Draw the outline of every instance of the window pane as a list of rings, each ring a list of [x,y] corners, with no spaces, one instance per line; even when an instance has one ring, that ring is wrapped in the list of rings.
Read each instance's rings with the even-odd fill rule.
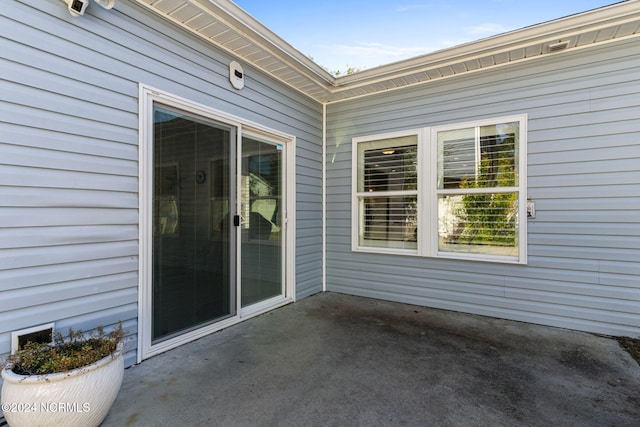
[[[416,137],[412,136],[358,144],[358,192],[397,191],[415,191],[417,187],[417,145]]]
[[[282,267],[283,234],[283,170],[282,165],[283,149],[270,141],[244,136],[242,142],[241,210],[242,214],[241,229],[241,290],[242,288],[241,305],[243,307],[283,294]]]
[[[438,189],[461,188],[484,188],[518,186],[517,166],[519,122],[501,124],[438,132]]]
[[[411,249],[417,249],[417,196],[371,197],[360,198],[359,204],[360,222],[359,245],[366,246]]]
[[[157,342],[234,315],[236,306],[232,270],[235,251],[229,221],[210,208],[214,199],[224,207],[233,202],[231,173],[235,128],[156,104],[153,110],[153,223],[152,266],[152,341]],[[214,170],[211,162],[218,159]]]
[[[508,192],[506,193],[480,193],[461,195],[440,195],[438,201],[438,232],[439,236],[438,245],[440,251],[507,256],[518,256],[518,192]]]
[[[438,133],[438,188],[459,188],[463,182],[474,181],[476,174],[476,157],[475,128],[468,128],[448,131],[443,131]]]

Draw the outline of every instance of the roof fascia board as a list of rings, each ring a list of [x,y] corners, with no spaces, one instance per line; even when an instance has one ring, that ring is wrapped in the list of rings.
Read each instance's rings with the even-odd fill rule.
[[[548,55],[541,55],[539,56],[529,57],[492,66],[488,68],[480,68],[467,71],[461,74],[453,74],[439,77],[439,78],[404,86],[392,87],[388,88],[383,91],[373,92],[350,96],[343,98],[330,99],[324,103],[328,105],[334,105],[340,103],[387,93],[402,90],[406,90],[414,86],[431,82],[440,81],[458,77],[470,75],[483,72],[488,72],[510,65],[516,65],[540,59]],[[637,35],[632,35],[613,39],[598,43],[594,46],[604,46],[611,43],[618,43],[631,38],[638,37]],[[567,52],[569,53],[576,52],[593,47],[594,45],[574,47]],[[388,81],[392,79],[381,79],[382,82]],[[343,89],[350,90],[356,86]],[[554,55],[563,53],[552,53]],[[333,92],[338,94],[341,92]]]
[[[258,45],[286,64],[305,76],[312,82],[316,84],[321,91],[325,93],[324,99],[330,94],[329,88],[335,86],[335,77],[280,38],[238,7],[228,2],[230,8],[237,8],[236,12],[226,11],[216,2],[212,0],[185,0],[185,1],[209,14],[212,18],[228,26]],[[243,62],[247,62],[253,67],[257,68],[296,91],[301,93],[322,104],[322,99],[310,95],[287,81],[280,78],[251,61],[241,58],[238,54],[222,45],[214,43],[216,47]],[[160,12],[151,4],[143,0],[132,0],[137,4],[183,29],[189,33],[197,36],[212,44],[208,38],[194,31],[184,23],[165,13]],[[255,23],[258,28],[252,28],[230,14],[237,12],[237,17],[245,18]],[[264,29],[262,33],[259,28]]]
[[[450,67],[471,60],[485,58],[490,55],[508,54],[516,49],[524,49],[533,45],[540,44],[548,45],[559,39],[570,39],[582,33],[582,31],[573,31],[564,33],[551,35],[543,39],[537,40],[530,40],[526,43],[510,45],[502,49],[497,48],[506,45],[502,44],[497,46],[465,55],[461,54],[456,55],[455,48],[446,51],[451,55],[446,55],[439,61],[423,62],[413,66],[409,66],[405,69],[398,69],[390,74],[374,74],[370,78],[354,80],[342,85],[338,80],[336,89],[332,89],[332,94],[336,94],[361,87],[383,82],[409,75],[413,73],[423,72],[449,66]],[[524,58],[490,66],[467,71],[437,78],[436,80],[489,70],[508,65],[538,59],[544,56],[558,54],[551,52],[546,52],[539,55]],[[639,36],[634,34],[629,36],[618,37],[591,45],[572,47],[567,51],[580,50],[613,42],[619,41]],[[589,27],[589,31],[595,31],[609,27],[606,25]],[[637,21],[637,18],[619,21],[619,24]],[[338,99],[331,102],[338,102],[344,99]],[[416,83],[416,84],[425,83],[432,80]],[[406,88],[408,86],[402,86],[396,89]],[[386,90],[393,90],[397,88],[390,88]],[[375,92],[363,96],[373,95]]]
[[[256,42],[269,51],[276,52],[290,60],[286,62],[293,61],[299,70],[302,69],[311,74],[324,83],[333,85],[335,82],[335,77],[319,65],[310,59],[279,36],[273,32],[231,1],[223,2],[212,0],[189,0],[190,3],[199,5],[201,8],[211,10],[214,12],[213,16],[240,32],[252,41]]]
[[[589,30],[596,30],[605,26],[609,23],[620,21],[631,21],[640,18],[639,0],[630,1],[616,4],[520,29],[450,48],[430,53],[406,60],[366,70],[350,75],[341,76],[336,79],[336,87],[352,88],[378,81],[400,77],[414,71],[430,68],[436,65],[449,64],[484,56],[490,52],[498,54],[508,51],[516,47],[529,45],[538,40],[551,40],[560,36],[565,37]]]
[[[282,83],[322,104],[333,103],[377,94],[396,89],[396,87],[367,91],[375,85],[393,86],[392,80],[408,78],[421,73],[493,56],[514,53],[518,50],[541,46],[602,29],[631,22],[640,22],[640,0],[628,0],[611,5],[472,42],[337,78],[296,49],[231,1],[217,0],[167,0],[178,4],[189,4],[208,16],[214,22],[219,22],[281,62],[295,74],[306,79],[306,88],[285,76],[280,77],[203,34],[154,6],[159,0],[134,0],[135,2],[205,40],[231,55],[272,76]],[[417,81],[401,85],[398,89],[442,79],[543,57],[549,54],[561,54],[544,52],[524,58],[435,78]],[[633,35],[598,41],[597,45],[626,38],[640,36],[637,31]],[[570,47],[570,51],[591,46]]]

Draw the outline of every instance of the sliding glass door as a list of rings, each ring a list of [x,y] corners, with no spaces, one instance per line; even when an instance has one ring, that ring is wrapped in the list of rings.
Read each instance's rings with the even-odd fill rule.
[[[153,105],[153,172],[152,317],[152,341],[157,342],[236,314],[235,257],[235,230],[231,213],[235,202],[235,158],[236,128],[161,105]]]
[[[144,90],[141,115],[147,123],[142,132],[140,152],[140,211],[141,215],[140,238],[140,318],[141,360],[292,301],[292,264],[286,263],[293,253],[293,233],[287,230],[287,212],[292,210],[292,185],[286,185],[287,161],[287,145],[294,145],[291,137],[276,134],[257,125],[246,128],[238,118],[152,90]]]
[[[244,136],[242,140],[241,173],[241,280],[241,306],[243,307],[283,295],[283,241],[284,237],[283,210],[283,145],[261,138]]]

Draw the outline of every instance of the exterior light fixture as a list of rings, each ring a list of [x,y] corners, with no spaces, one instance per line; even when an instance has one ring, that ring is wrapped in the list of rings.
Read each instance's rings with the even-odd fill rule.
[[[113,8],[115,4],[115,0],[95,0],[96,3],[106,9],[111,9]]]
[[[231,61],[229,68],[229,79],[231,83],[234,88],[239,90],[244,87],[244,72],[242,67],[239,63],[235,61]]]
[[[568,48],[569,42],[567,41],[559,41],[555,43],[550,43],[548,46],[548,52],[555,52],[563,50],[567,48]]]

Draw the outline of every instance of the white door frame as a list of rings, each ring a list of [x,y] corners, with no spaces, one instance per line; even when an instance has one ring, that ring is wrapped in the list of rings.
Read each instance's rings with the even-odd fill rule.
[[[295,149],[296,141],[295,137],[194,102],[151,87],[140,83],[139,88],[139,256],[138,331],[137,362],[176,347],[278,307],[295,301]],[[285,169],[283,198],[285,198],[284,227],[285,232],[283,266],[285,285],[284,295],[272,298],[244,308],[240,307],[241,292],[240,285],[240,227],[236,227],[236,236],[238,243],[236,247],[236,297],[237,309],[235,315],[155,344],[152,343],[151,327],[152,317],[152,232],[153,112],[154,101],[169,106],[235,127],[238,153],[236,160],[240,167],[242,140],[243,135],[258,135],[282,145]],[[240,213],[240,198],[236,197],[235,215]],[[240,169],[238,167],[236,189],[240,188]]]

